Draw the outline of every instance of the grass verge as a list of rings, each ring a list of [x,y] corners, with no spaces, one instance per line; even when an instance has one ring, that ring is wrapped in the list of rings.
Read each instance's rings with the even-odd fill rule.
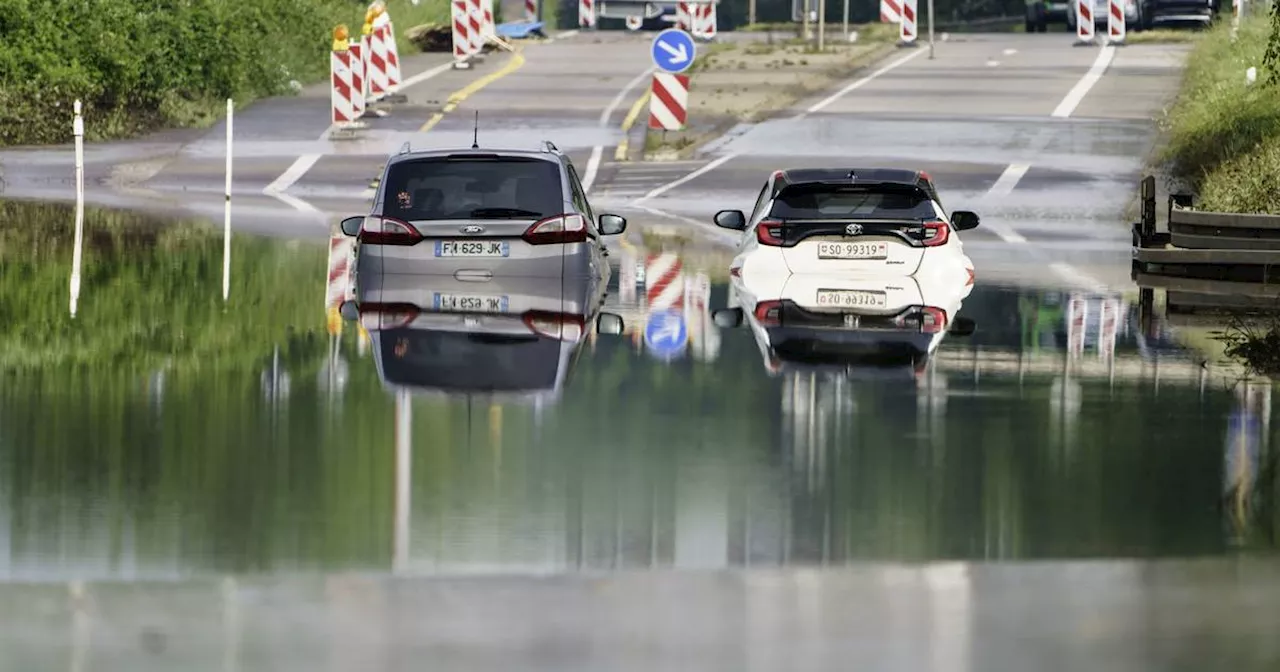
[[[92,141],[133,136],[163,127],[205,126],[219,118],[229,97],[240,106],[261,97],[285,94],[328,76],[332,29],[343,22],[358,36],[367,5],[346,0],[255,0],[249,3],[220,0],[62,0],[25,3],[5,16],[6,33],[25,36],[0,52],[0,146],[59,143],[71,141],[71,103],[78,98],[84,102],[87,139]],[[447,21],[448,0],[387,0],[386,5],[395,24],[399,51],[405,55],[414,49],[402,33],[414,24]]]
[[[1237,39],[1232,39],[1229,21],[1222,21],[1203,35],[1190,54],[1179,98],[1162,123],[1167,142],[1157,157],[1171,166],[1172,175],[1185,181],[1198,193],[1197,206],[1207,210],[1231,212],[1280,214],[1280,192],[1276,181],[1280,171],[1280,86],[1268,83],[1263,58],[1272,27],[1266,16],[1253,16],[1242,22]],[[1246,83],[1246,69],[1258,68],[1256,83]]]
[[[748,42],[715,44],[701,55],[690,73],[690,90],[687,128],[680,131],[648,131],[645,137],[644,150],[652,159],[658,155],[689,155],[736,124],[763,121],[792,106],[804,98],[829,89],[849,77],[851,73],[884,55],[896,39],[895,27],[884,23],[857,27],[857,42],[831,41],[819,52],[814,44],[798,39],[775,39],[771,36]]]

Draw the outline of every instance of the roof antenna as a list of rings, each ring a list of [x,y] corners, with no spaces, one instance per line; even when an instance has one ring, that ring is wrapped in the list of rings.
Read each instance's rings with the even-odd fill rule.
[[[475,119],[473,129],[473,142],[472,149],[479,149],[478,142],[478,119],[479,113],[477,109],[475,112]]]

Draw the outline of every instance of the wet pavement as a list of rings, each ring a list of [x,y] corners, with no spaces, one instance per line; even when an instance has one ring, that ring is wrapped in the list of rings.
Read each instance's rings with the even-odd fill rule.
[[[926,670],[1271,670],[1280,665],[1276,498],[1280,495],[1269,383],[1215,336],[1240,333],[1236,311],[1218,310],[1240,287],[1150,287],[1130,279],[1126,215],[1152,136],[1150,118],[1177,85],[1177,47],[1128,46],[1067,116],[1054,116],[1100,52],[1069,47],[1070,36],[967,35],[946,46],[946,59],[912,58],[830,102],[806,101],[789,117],[746,128],[685,163],[600,165],[592,202],[629,218],[629,235],[611,244],[612,267],[600,283],[496,283],[490,296],[472,296],[439,279],[400,278],[393,288],[422,309],[351,323],[325,310],[333,289],[325,217],[260,193],[303,150],[288,136],[245,161],[234,203],[226,300],[222,231],[192,213],[221,219],[221,160],[194,144],[150,186],[171,180],[165,215],[88,209],[75,317],[69,307],[74,208],[0,201],[0,615],[0,670],[153,670],[452,669]],[[755,318],[754,305],[729,287],[727,235],[708,223],[719,207],[749,207],[765,175],[781,165],[914,165],[930,170],[949,208],[978,210],[984,224],[961,235],[976,275],[918,296],[973,332],[927,331],[916,315],[816,314],[809,305],[781,316],[808,334],[800,350]],[[619,94],[638,73],[628,58],[608,59],[608,80],[568,95],[564,144],[580,169],[631,102]],[[360,212],[365,164],[376,167],[385,146],[354,150],[347,164],[326,152],[295,183],[317,211]],[[544,115],[536,90],[513,75],[476,96],[488,107],[514,102],[503,133]],[[534,46],[566,58],[523,66],[564,68],[576,58],[567,41]],[[910,292],[909,279],[889,278],[865,291]],[[752,315],[734,327],[714,314],[737,306]],[[426,303],[472,306],[470,314],[436,314]],[[439,143],[462,133],[441,121]]]

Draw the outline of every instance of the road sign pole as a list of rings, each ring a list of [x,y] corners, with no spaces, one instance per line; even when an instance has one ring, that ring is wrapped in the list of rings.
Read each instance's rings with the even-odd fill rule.
[[[824,50],[825,42],[825,0],[818,0],[818,26],[817,45],[820,52]]]
[[[849,34],[849,20],[850,16],[849,11],[849,0],[844,0],[843,5],[842,37],[843,40],[847,41]]]
[[[810,40],[810,23],[809,19],[810,5],[810,0],[803,0],[802,7],[802,39],[806,41]]]
[[[935,46],[934,31],[934,0],[927,0],[927,4],[929,39],[929,59],[934,59],[934,50]]]
[[[748,5],[748,24],[753,26],[756,22],[756,0],[749,0]]]

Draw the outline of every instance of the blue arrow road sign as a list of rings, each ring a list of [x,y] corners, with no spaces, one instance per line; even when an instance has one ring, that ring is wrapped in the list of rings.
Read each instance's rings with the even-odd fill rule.
[[[658,69],[671,73],[680,73],[685,71],[693,64],[696,53],[696,46],[691,34],[677,28],[662,30],[654,39],[651,48],[652,60]]]
[[[682,315],[675,311],[662,311],[650,315],[645,328],[644,337],[647,347],[655,354],[662,357],[676,355],[686,346],[688,336],[687,329]]]

